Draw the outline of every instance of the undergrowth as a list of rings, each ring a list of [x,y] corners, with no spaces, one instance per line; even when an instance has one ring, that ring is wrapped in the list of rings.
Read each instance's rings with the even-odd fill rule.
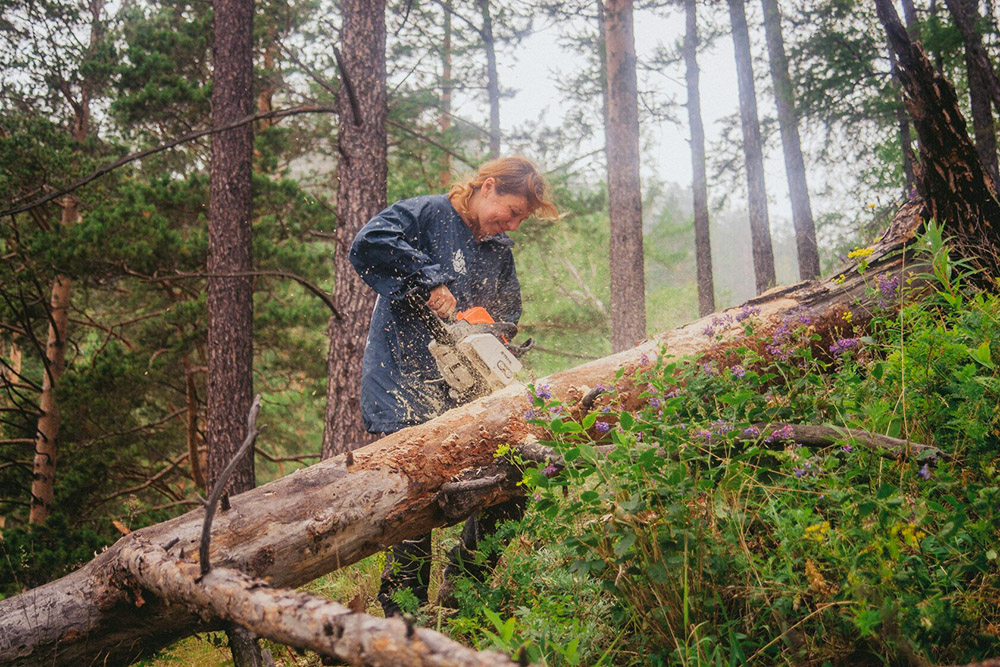
[[[543,386],[533,386],[531,419],[563,457],[567,466],[527,467],[524,478],[535,501],[491,583],[460,585],[462,609],[446,627],[455,637],[550,665],[603,664],[737,665],[790,663],[824,665],[962,663],[1000,654],[1000,578],[997,557],[1000,474],[996,466],[1000,380],[995,363],[1000,339],[1000,303],[995,295],[970,286],[968,266],[951,261],[938,227],[924,237],[928,274],[868,275],[875,312],[842,312],[839,336],[821,340],[808,311],[800,310],[766,330],[750,308],[736,316],[744,332],[721,358],[660,359],[634,378],[619,377],[615,385],[641,387],[643,406],[625,406],[617,386],[605,387],[590,413],[575,421]],[[819,446],[796,443],[795,425],[833,426],[833,437]],[[898,438],[898,452],[868,444],[858,431]],[[907,299],[910,283],[924,290],[919,301]],[[864,337],[855,334],[854,323],[870,318]]]

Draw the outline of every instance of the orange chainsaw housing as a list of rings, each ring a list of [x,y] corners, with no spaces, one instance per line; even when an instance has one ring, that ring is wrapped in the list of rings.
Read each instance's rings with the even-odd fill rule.
[[[460,312],[456,314],[456,320],[460,321],[462,320],[466,321],[470,324],[490,324],[496,322],[484,307],[476,306]]]

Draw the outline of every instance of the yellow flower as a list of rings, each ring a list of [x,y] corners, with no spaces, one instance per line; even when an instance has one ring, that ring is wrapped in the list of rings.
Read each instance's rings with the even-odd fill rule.
[[[844,321],[849,323],[853,320],[853,315],[852,311],[848,310],[847,311],[843,313],[842,318]]]
[[[848,253],[848,258],[853,259],[859,258],[862,259],[866,259],[870,257],[873,253],[874,249],[870,247],[865,248],[856,248]]]
[[[832,281],[834,284],[840,286],[845,282],[847,277],[846,274],[842,274],[833,278]]]
[[[830,529],[830,525],[828,521],[824,521],[819,523],[808,526],[805,529],[805,538],[820,542],[824,541]]]

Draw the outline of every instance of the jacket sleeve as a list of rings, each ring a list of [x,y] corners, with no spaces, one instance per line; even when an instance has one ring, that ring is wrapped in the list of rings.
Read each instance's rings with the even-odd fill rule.
[[[415,287],[427,292],[433,287],[448,282],[450,275],[419,248],[419,241],[421,233],[420,206],[413,200],[405,200],[397,203],[378,214],[361,229],[355,238],[351,248],[349,258],[351,263],[364,281],[381,296],[394,300],[402,299],[408,291]]]

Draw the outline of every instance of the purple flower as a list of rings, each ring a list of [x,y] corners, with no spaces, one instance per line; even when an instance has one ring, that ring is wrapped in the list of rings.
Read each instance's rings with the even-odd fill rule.
[[[540,417],[540,413],[534,409],[530,409],[525,412],[524,417],[525,421],[530,421],[538,419]]]
[[[715,328],[711,325],[707,325],[701,332],[704,336],[708,337],[712,337],[715,333]]]
[[[601,408],[601,413],[602,413],[606,414],[611,412],[611,407],[606,405]]]
[[[845,445],[841,447],[841,450],[848,453],[852,451],[852,446],[849,444],[845,444]]]
[[[546,477],[551,477],[555,475],[555,474],[559,472],[559,468],[553,463],[550,463],[543,469],[542,474]]]
[[[886,309],[898,298],[898,290],[900,282],[898,275],[887,276],[883,273],[875,276],[877,291],[877,304],[880,309]]]
[[[554,416],[562,414],[563,410],[563,405],[556,405],[549,408],[550,414]]]
[[[755,438],[759,436],[760,432],[758,428],[754,426],[751,426],[743,429],[743,436],[751,438]]]
[[[541,501],[542,497],[542,495],[540,491],[536,491],[533,495],[533,497],[536,502]]]
[[[743,378],[746,374],[746,369],[741,365],[738,364],[733,366],[729,369],[732,375],[737,378]]]
[[[710,440],[712,436],[711,432],[705,429],[701,429],[695,434],[698,438],[706,441]]]
[[[596,388],[597,389],[602,392],[606,392],[610,391],[610,387],[602,383],[597,383]]]
[[[610,430],[610,426],[608,423],[601,421],[596,421],[594,425],[597,432],[601,434],[606,434]]]
[[[803,468],[796,467],[798,468],[794,468],[793,472],[796,478],[800,478],[806,475],[807,471]]]
[[[710,426],[712,433],[719,436],[725,436],[728,432],[732,430],[732,424],[724,420],[717,420],[712,422]]]
[[[752,316],[759,314],[762,310],[758,307],[751,307],[744,303],[739,313],[735,317],[735,322],[742,322]]]
[[[830,346],[829,351],[835,356],[839,356],[845,352],[858,346],[861,340],[857,338],[844,338],[837,341],[837,342]]]
[[[649,402],[650,407],[654,409],[658,409],[660,407],[661,403],[660,399],[654,396],[655,397],[650,397]]]
[[[548,399],[552,398],[551,390],[549,386],[544,384],[540,384],[535,388],[534,397],[541,399]]]
[[[927,463],[925,463],[918,472],[919,476],[925,480],[929,480],[931,477],[931,472]]]
[[[712,362],[710,362],[701,364],[701,371],[707,375],[712,376],[716,375],[716,371]]]
[[[642,353],[640,357],[640,365],[643,366],[649,365],[650,363],[649,357],[644,353]]]
[[[767,437],[765,441],[769,443],[785,440],[791,440],[794,436],[794,430],[791,425],[785,424],[780,428],[773,430]]]
[[[663,395],[666,398],[673,398],[678,397],[681,393],[681,389],[678,387],[676,387]]]

